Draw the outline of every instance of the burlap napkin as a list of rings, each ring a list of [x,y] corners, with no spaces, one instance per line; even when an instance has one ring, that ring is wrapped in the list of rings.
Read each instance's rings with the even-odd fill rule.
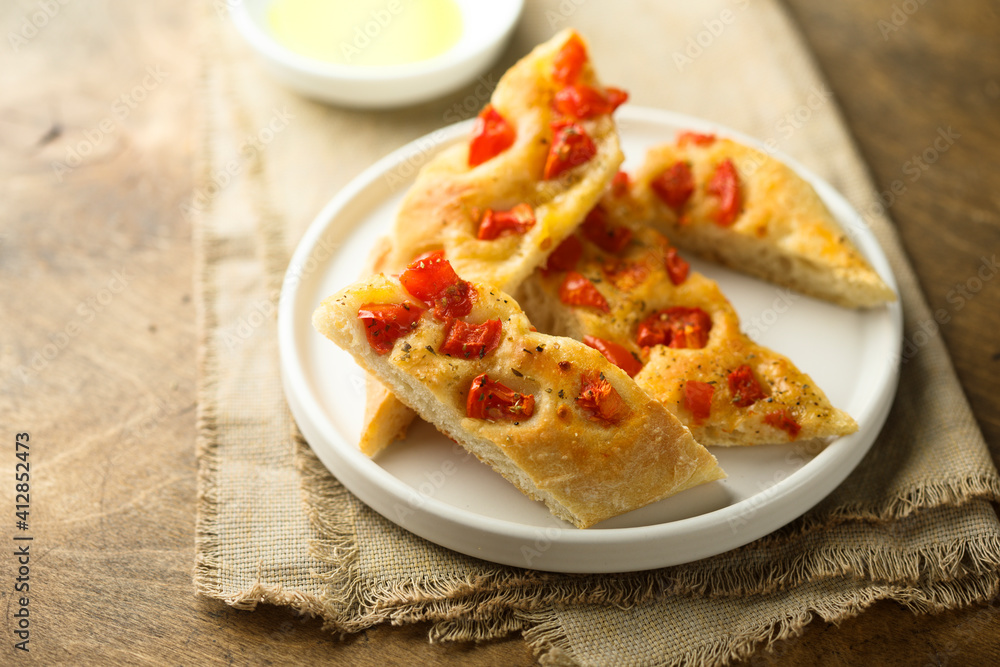
[[[397,112],[360,112],[328,108],[296,97],[267,80],[222,13],[206,16],[204,168],[199,188],[183,212],[197,219],[200,322],[200,494],[196,580],[199,592],[245,609],[264,601],[322,615],[334,631],[351,632],[382,622],[432,622],[431,639],[471,641],[520,631],[543,660],[581,664],[666,664],[684,660],[719,662],[748,654],[756,645],[796,633],[814,616],[833,621],[857,613],[877,599],[892,599],[919,611],[959,606],[994,596],[1000,583],[1000,526],[988,501],[1000,498],[1000,483],[939,338],[913,335],[931,316],[830,95],[782,8],[775,2],[582,3],[552,0],[530,4],[505,61],[475,84],[443,101]],[[325,470],[298,435],[283,399],[276,351],[275,306],[282,273],[296,241],[323,203],[360,170],[405,142],[478,111],[502,70],[534,45],[569,24],[587,36],[603,79],[630,90],[635,104],[677,110],[709,118],[775,143],[832,183],[856,206],[885,249],[900,284],[909,343],[897,398],[884,431],[856,472],[820,505],[787,527],[755,543],[704,561],[656,571],[613,575],[557,575],[496,565],[454,553],[409,534],[362,505]]]

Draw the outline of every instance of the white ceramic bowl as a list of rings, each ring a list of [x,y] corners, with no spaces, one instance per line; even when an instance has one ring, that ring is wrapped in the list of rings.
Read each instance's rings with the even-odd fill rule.
[[[325,62],[296,53],[278,42],[268,28],[267,11],[272,0],[244,0],[230,4],[230,11],[235,25],[246,40],[262,58],[265,65],[276,79],[303,95],[334,104],[368,108],[405,106],[433,99],[469,83],[489,67],[503,50],[522,12],[523,0],[456,0],[463,22],[462,36],[453,47],[440,55],[423,61],[402,65],[370,66],[343,65]]]

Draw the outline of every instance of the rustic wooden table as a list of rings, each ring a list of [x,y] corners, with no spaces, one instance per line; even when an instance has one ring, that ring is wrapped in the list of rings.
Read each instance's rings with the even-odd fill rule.
[[[178,211],[193,189],[199,66],[194,3],[77,3],[16,1],[0,8],[8,44],[0,49],[0,202],[0,423],[10,470],[14,467],[14,434],[29,432],[32,464],[30,654],[15,654],[9,613],[0,638],[0,662],[135,664],[307,663],[360,664],[531,664],[534,658],[519,637],[472,647],[427,645],[425,627],[380,627],[339,642],[319,630],[319,623],[272,607],[244,613],[193,595],[195,493],[195,315],[192,300],[192,229]],[[821,65],[880,190],[895,194],[890,209],[932,309],[944,309],[949,319],[939,329],[996,461],[1000,458],[1000,281],[976,278],[979,268],[1000,253],[1000,8],[994,0],[938,3],[851,0],[832,4],[790,0],[790,8]],[[1000,604],[920,617],[885,602],[836,627],[816,621],[800,636],[754,656],[750,663],[1000,664]],[[948,127],[957,138],[948,150],[914,164]],[[13,558],[0,556],[1,581],[14,580]],[[14,591],[4,582],[0,594],[9,610]],[[2,486],[4,507],[13,503],[12,483]]]

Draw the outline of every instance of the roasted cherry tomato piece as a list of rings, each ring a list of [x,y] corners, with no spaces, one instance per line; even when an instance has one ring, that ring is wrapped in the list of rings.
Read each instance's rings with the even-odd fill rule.
[[[475,378],[472,382],[467,400],[467,416],[479,419],[521,421],[529,418],[533,415],[535,399],[532,394],[523,394],[515,391],[497,381],[491,380],[485,372]]]
[[[589,419],[607,425],[614,425],[619,423],[629,415],[630,411],[629,407],[602,373],[595,371],[587,371],[581,375],[581,391],[576,400],[577,405],[587,414]]]
[[[650,274],[649,268],[643,263],[612,258],[601,266],[606,276],[620,291],[630,292],[647,279]]]
[[[609,113],[615,110],[629,99],[629,95],[627,91],[614,87],[607,87],[605,90],[605,94],[607,98],[610,109]]]
[[[706,134],[689,131],[685,131],[677,134],[677,145],[683,147],[690,143],[699,146],[707,146],[712,144],[716,139],[715,134]]]
[[[549,256],[545,268],[546,271],[566,271],[575,268],[577,263],[581,257],[583,252],[583,246],[579,240],[575,235],[571,235],[564,240]]]
[[[469,283],[459,278],[448,261],[444,259],[444,251],[436,251],[423,255],[409,264],[399,277],[404,288],[418,299],[434,306],[435,315],[443,319],[450,317],[460,317],[470,314],[472,307],[471,287]]]
[[[565,305],[592,307],[606,313],[610,312],[609,304],[605,298],[591,281],[578,272],[570,270],[567,274],[559,290],[559,298]]]
[[[732,403],[738,407],[747,407],[766,396],[752,370],[747,364],[740,366],[728,375],[728,383],[732,399]]]
[[[735,221],[740,211],[741,202],[740,202],[739,179],[735,167],[731,160],[727,158],[717,166],[714,174],[708,186],[708,193],[718,198],[718,209],[715,215],[716,222],[722,226],[729,226]]]
[[[506,211],[495,211],[491,209],[487,209],[480,222],[477,238],[481,240],[492,240],[504,235],[522,235],[535,224],[536,220],[532,207],[528,204],[522,203]]]
[[[368,303],[361,306],[358,313],[358,317],[365,326],[365,334],[370,345],[377,354],[385,354],[391,351],[396,341],[416,328],[419,319],[425,309],[409,302],[405,302],[401,304],[380,304]]]
[[[554,136],[544,167],[544,179],[552,179],[573,168],[584,164],[593,158],[597,153],[597,149],[592,139],[582,127],[573,123],[553,123]]]
[[[650,182],[650,186],[656,195],[667,205],[675,211],[679,213],[694,192],[695,187],[694,178],[689,165],[685,162],[679,161],[662,172]]]
[[[665,345],[672,348],[688,348],[699,349],[705,347],[712,325],[711,317],[703,309],[679,306],[675,306],[653,313],[639,324],[636,343],[641,347],[650,347],[656,345]]]
[[[801,431],[801,426],[790,413],[786,407],[781,409],[769,412],[764,416],[764,422],[769,425],[777,429],[783,430],[788,433],[790,440],[794,440]]]
[[[679,285],[683,283],[689,275],[690,267],[689,263],[680,256],[675,248],[671,247],[666,250],[665,259],[665,268],[673,285]]]
[[[561,114],[574,119],[586,119],[611,113],[628,99],[628,95],[625,91],[615,88],[609,88],[604,91],[584,84],[575,84],[562,89],[556,93],[553,103],[556,110]]]
[[[642,363],[626,348],[619,344],[589,335],[584,335],[583,342],[587,345],[597,350],[609,361],[627,373],[630,377],[634,377],[642,368]]]
[[[714,393],[714,385],[700,381],[690,380],[685,383],[684,398],[687,409],[691,412],[694,423],[697,424],[703,423],[710,415],[712,397]]]
[[[624,171],[618,171],[613,178],[611,184],[611,192],[614,197],[621,197],[628,193],[631,183],[630,175]]]
[[[469,147],[468,166],[474,167],[492,158],[506,150],[515,142],[516,136],[515,130],[502,115],[497,112],[493,106],[488,104],[482,109],[475,122]]]
[[[588,58],[586,47],[579,35],[573,33],[554,58],[553,69],[553,77],[556,83],[564,85],[571,85],[577,81]]]
[[[599,205],[589,212],[581,226],[583,236],[606,252],[617,255],[628,243],[632,237],[632,231],[626,227],[609,223],[603,209]]]
[[[458,319],[451,319],[444,335],[444,342],[439,349],[440,353],[464,359],[481,358],[498,348],[502,338],[502,324],[500,319],[489,320],[481,324],[470,324]]]

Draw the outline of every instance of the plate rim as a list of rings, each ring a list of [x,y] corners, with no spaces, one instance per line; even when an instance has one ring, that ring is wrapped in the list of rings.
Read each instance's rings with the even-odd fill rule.
[[[295,312],[306,268],[323,236],[342,211],[386,173],[417,154],[428,157],[467,135],[474,118],[435,130],[399,148],[372,164],[345,185],[321,210],[304,233],[292,257],[282,285],[278,309],[278,340],[283,389],[291,411],[306,441],[331,473],[364,503],[407,531],[455,551],[505,565],[565,573],[608,573],[645,570],[690,562],[738,548],[770,533],[805,513],[828,495],[851,473],[875,442],[887,418],[896,393],[903,333],[901,299],[885,305],[892,330],[892,362],[885,370],[884,385],[866,413],[854,416],[866,425],[855,434],[838,439],[797,470],[766,489],[730,505],[692,517],[641,526],[587,529],[553,526],[544,528],[480,514],[419,493],[336,434],[343,451],[329,441],[322,422],[336,432],[324,415],[317,397],[300,389],[309,386],[298,347]],[[883,249],[857,210],[836,189],[794,159],[763,144],[760,140],[712,121],[676,112],[628,105],[617,111],[620,120],[664,125],[665,140],[681,127],[733,138],[784,162],[817,189],[824,203],[861,223],[852,239],[882,277],[899,294],[896,279]],[[708,545],[712,540],[694,540],[703,545],[655,555],[637,555],[623,560],[623,551],[631,547],[668,544],[682,536],[710,537],[721,525],[730,534],[723,549]],[[517,558],[496,542],[537,543],[540,532],[550,542],[536,563],[525,560],[520,549]],[[390,508],[404,502],[412,509],[404,527],[392,517]],[[798,497],[806,486],[823,489],[804,503],[789,503],[789,496]],[[559,558],[579,551],[582,545],[594,550],[589,558]],[[728,519],[749,515],[737,531]],[[462,538],[447,537],[448,528],[460,531]],[[784,509],[770,513],[758,511],[763,507]],[[841,226],[847,227],[844,217],[835,214]],[[483,543],[496,549],[483,551]],[[413,496],[421,498],[414,508]]]

